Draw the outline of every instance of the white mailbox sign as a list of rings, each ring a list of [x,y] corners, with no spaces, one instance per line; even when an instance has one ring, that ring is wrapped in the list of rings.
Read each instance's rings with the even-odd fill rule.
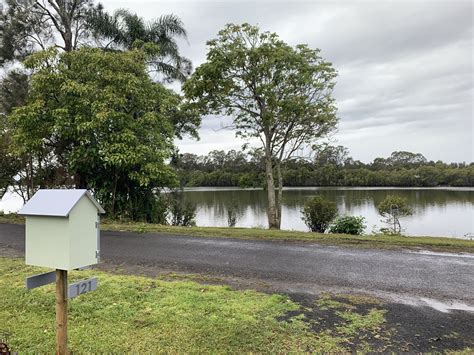
[[[39,266],[63,270],[71,270],[95,264],[99,261],[99,214],[104,213],[103,209],[87,190],[79,189],[41,189],[24,205],[19,214],[26,216],[25,261],[27,265]]]

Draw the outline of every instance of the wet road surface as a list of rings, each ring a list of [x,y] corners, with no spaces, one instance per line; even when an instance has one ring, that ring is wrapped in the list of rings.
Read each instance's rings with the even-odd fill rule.
[[[417,299],[425,298],[447,301],[457,300],[474,307],[474,255],[461,255],[437,253],[416,253],[408,251],[395,251],[328,246],[299,242],[283,242],[261,241],[215,238],[203,238],[162,234],[145,234],[106,231],[101,233],[101,250],[102,260],[107,264],[119,265],[123,267],[173,270],[181,272],[196,273],[232,278],[247,279],[272,285],[278,291],[292,293],[315,293],[323,291],[345,292],[350,291]],[[0,249],[15,251],[20,256],[24,251],[24,225],[0,224]]]

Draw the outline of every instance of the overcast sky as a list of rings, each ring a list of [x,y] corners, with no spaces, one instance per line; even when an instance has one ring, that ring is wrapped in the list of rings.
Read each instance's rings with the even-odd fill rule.
[[[335,143],[348,147],[353,158],[368,162],[379,156],[388,156],[393,150],[407,150],[424,154],[428,159],[450,161],[474,161],[473,101],[474,97],[473,72],[473,6],[471,1],[450,0],[442,1],[382,1],[254,1],[122,1],[102,0],[106,9],[127,8],[148,19],[171,13],[177,15],[182,19],[189,34],[188,42],[181,43],[181,53],[191,59],[195,68],[204,61],[207,52],[206,41],[214,37],[225,24],[246,22],[259,25],[261,29],[276,32],[283,40],[292,45],[303,43],[322,50],[322,56],[333,63],[339,74],[335,91],[340,121],[338,131],[333,138]],[[239,149],[244,142],[235,138],[232,131],[221,129],[223,121],[213,118],[203,119],[199,142],[188,139],[177,142],[180,151],[204,154],[214,149]]]

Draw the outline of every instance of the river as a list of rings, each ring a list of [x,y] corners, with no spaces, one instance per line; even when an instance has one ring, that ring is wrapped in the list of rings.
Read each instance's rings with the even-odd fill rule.
[[[301,210],[306,200],[311,197],[319,194],[330,200],[335,201],[340,214],[363,216],[366,220],[366,233],[384,226],[375,207],[389,194],[398,195],[407,199],[414,212],[412,216],[401,218],[401,224],[405,234],[415,236],[447,236],[459,238],[465,238],[467,234],[474,233],[474,188],[316,188],[284,188],[282,208],[282,229],[293,230],[308,230],[301,218]],[[260,189],[216,188],[187,188],[183,193],[183,198],[197,206],[196,222],[198,226],[227,226],[227,209],[233,204],[237,205],[238,214],[236,227],[259,227],[264,228],[268,226],[266,214],[266,192]]]
[[[401,196],[407,199],[415,213],[411,216],[402,218],[401,223],[404,234],[415,236],[445,236],[463,238],[474,233],[474,188],[316,188],[285,188],[283,193],[282,214],[282,229],[306,231],[307,228],[301,218],[301,210],[306,200],[312,196],[319,194],[330,200],[335,201],[340,214],[363,216],[366,220],[367,227],[365,232],[371,232],[384,226],[377,212],[376,207],[387,195],[392,194]],[[188,188],[183,191],[183,198],[197,206],[196,222],[198,226],[227,226],[227,209],[234,204],[237,208],[237,227],[257,227],[264,228],[268,227],[266,213],[266,192],[260,189],[214,188]],[[17,211],[22,205],[21,199],[17,196],[7,193],[0,203],[0,211],[11,212]]]

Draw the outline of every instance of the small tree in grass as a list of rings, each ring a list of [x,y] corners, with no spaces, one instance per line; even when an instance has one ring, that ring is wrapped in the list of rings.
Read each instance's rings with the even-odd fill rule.
[[[302,211],[303,216],[302,219],[312,232],[317,232],[324,233],[328,227],[331,221],[336,217],[338,212],[337,207],[335,203],[327,200],[320,196],[316,196],[307,201]]]
[[[399,218],[402,217],[408,216],[413,214],[413,209],[408,205],[407,200],[401,197],[393,195],[388,195],[377,207],[379,214],[385,219],[381,220],[388,225],[388,232],[395,234],[400,234],[402,230]]]

